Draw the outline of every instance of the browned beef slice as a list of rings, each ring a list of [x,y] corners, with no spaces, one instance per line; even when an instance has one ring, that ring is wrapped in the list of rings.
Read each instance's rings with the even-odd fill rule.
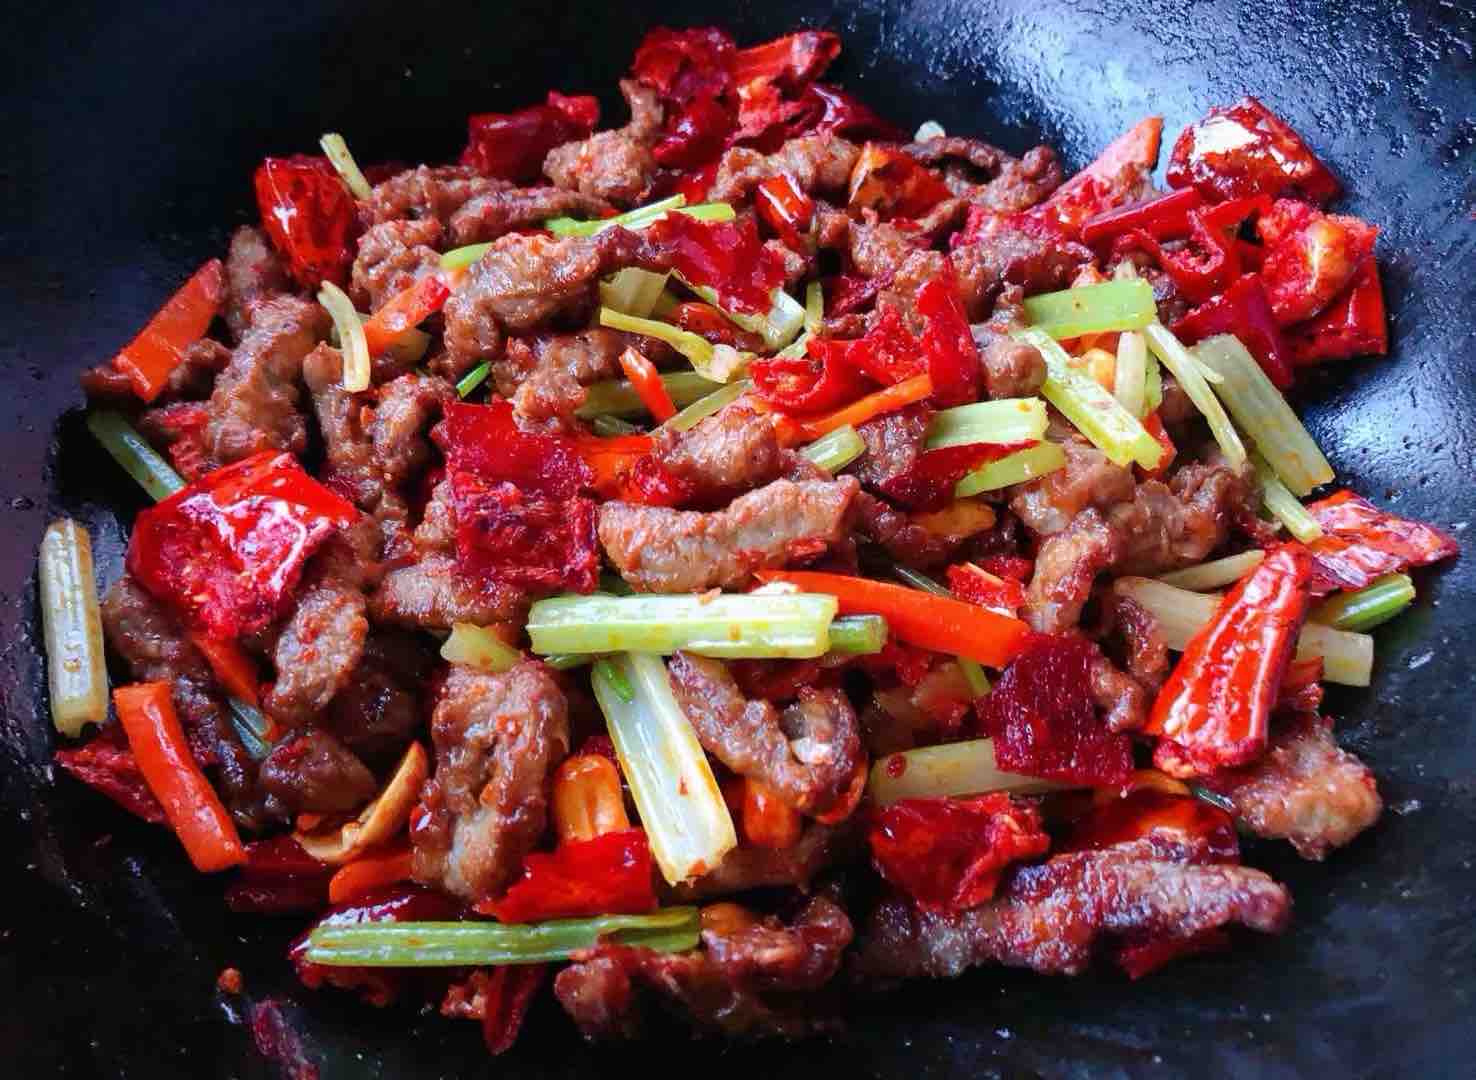
[[[850,221],[848,235],[848,252],[852,268],[855,272],[864,276],[889,281],[901,268],[908,258],[926,247],[926,238],[916,232],[905,230],[894,223],[879,221],[874,211],[865,210],[859,220]]]
[[[1301,717],[1274,732],[1268,754],[1245,768],[1223,771],[1200,779],[1205,786],[1228,797],[1234,804],[1237,818],[1258,835],[1289,840],[1301,856],[1321,861],[1331,849],[1343,846],[1374,823],[1382,812],[1382,803],[1372,772],[1353,755],[1339,747],[1333,737],[1330,721],[1316,716]]]
[[[210,395],[216,375],[230,362],[231,349],[212,338],[202,338],[187,347],[182,361],[170,373],[163,388],[154,402],[154,406],[162,406],[174,401],[203,399]],[[109,362],[92,367],[82,374],[81,381],[84,391],[90,399],[120,399],[131,404],[136,400],[131,380]],[[151,409],[141,426],[147,429],[151,419],[162,415]],[[154,433],[145,429],[145,434],[152,439],[162,431],[156,426]],[[166,436],[163,441],[174,441]]]
[[[329,732],[311,727],[287,733],[278,741],[261,765],[259,783],[275,816],[284,817],[301,813],[342,813],[357,810],[373,797],[377,789],[375,778],[360,760]]]
[[[299,410],[303,359],[326,334],[329,318],[320,306],[287,295],[261,303],[254,309],[252,322],[224,371],[219,375],[207,406],[208,417],[204,431],[204,450],[216,464],[228,464],[262,450],[287,450],[300,454],[306,445],[307,431],[305,418]]]
[[[635,205],[648,192],[657,167],[650,149],[659,134],[662,121],[662,107],[654,91],[631,80],[622,80],[619,87],[631,110],[632,120],[623,128],[599,132],[583,140],[564,144],[551,150],[544,161],[544,173],[559,188],[624,207]]]
[[[402,491],[409,482],[417,478],[434,457],[427,433],[449,402],[455,401],[455,391],[451,384],[440,378],[413,372],[399,377],[382,387],[369,429],[375,461],[386,483],[393,489]]]
[[[984,319],[1004,285],[1013,284],[1022,286],[1028,294],[1057,290],[1067,287],[1078,268],[1093,259],[1090,249],[1072,241],[1062,241],[1046,232],[1029,228],[1007,215],[991,215],[970,241],[951,251],[966,311],[971,322]]]
[[[611,209],[609,202],[580,192],[545,186],[526,188],[511,188],[493,191],[470,200],[450,218],[450,233],[452,244],[458,246],[488,242],[515,230],[541,227],[547,219],[568,215],[581,218],[597,218],[607,216]]]
[[[677,699],[705,750],[737,774],[759,780],[774,790],[785,803],[807,814],[825,813],[841,801],[864,761],[856,717],[841,691],[804,688],[798,701],[782,712],[766,700],[746,700],[723,662],[678,651],[669,662],[669,675]]]
[[[453,556],[430,553],[414,564],[390,570],[370,599],[370,614],[374,621],[410,628],[449,630],[454,622],[466,621],[483,625],[520,619],[526,612],[529,602],[526,594],[514,587],[485,587],[459,573]]]
[[[624,377],[618,360],[626,348],[633,348],[659,365],[673,355],[669,347],[654,339],[600,327],[566,333],[540,334],[528,339],[510,338],[503,356],[493,364],[492,377],[499,393],[511,399],[519,416],[533,424],[573,428],[575,413],[586,401],[585,387],[600,380]]]
[[[1046,370],[1044,359],[1034,346],[1016,341],[993,324],[976,324],[970,328],[982,362],[986,397],[993,399],[1036,396],[1045,380]]]
[[[232,235],[225,264],[227,295],[224,314],[233,338],[239,342],[253,321],[255,308],[263,302],[292,291],[293,286],[287,273],[262,231],[254,226],[241,226]]]
[[[830,133],[819,133],[788,140],[775,154],[765,155],[751,149],[734,147],[724,154],[707,197],[715,201],[736,202],[741,200],[763,181],[787,173],[804,192],[835,192],[845,188],[861,151],[856,145]]]
[[[1147,840],[1102,849],[1057,855],[1042,864],[1016,869],[991,902],[955,914],[923,912],[901,899],[887,899],[872,912],[860,935],[853,973],[863,980],[954,976],[971,967],[992,962],[1055,974],[1080,974],[1086,967],[1100,938],[1125,935],[1184,938],[1235,923],[1263,932],[1281,932],[1290,917],[1290,896],[1285,888],[1257,869],[1225,864],[1191,864],[1163,859]]]
[[[1112,464],[1104,453],[1079,438],[1069,437],[1059,441],[1066,456],[1066,466],[1013,489],[1010,508],[1034,534],[1046,536],[1063,531],[1081,511],[1089,507],[1104,510],[1133,499],[1136,489],[1131,470]]]
[[[942,136],[907,146],[905,151],[923,164],[941,166],[946,184],[953,192],[998,212],[1007,213],[1023,211],[1040,203],[1062,183],[1063,173],[1054,151],[1045,146],[1035,147],[1018,159],[989,144],[969,138]]]
[[[1157,618],[1134,599],[1112,590],[1103,600],[1103,637],[1115,636],[1121,639],[1125,671],[1149,692],[1157,692],[1170,671],[1167,645]]]
[[[798,558],[813,557],[845,539],[851,507],[859,486],[853,477],[842,477],[834,481],[793,482],[781,479],[734,500],[725,510],[707,513],[608,501],[599,508],[598,533],[605,552],[621,575],[640,592],[691,592],[714,588],[738,588],[749,582],[755,569],[781,567]]]
[[[806,889],[815,878],[827,868],[847,860],[856,854],[859,832],[853,827],[857,819],[853,817],[838,827],[809,820],[795,845],[783,849],[743,846],[730,850],[715,868],[692,880],[669,889],[672,900],[685,903],[724,896],[753,889],[791,886]]]
[[[421,797],[430,813],[411,835],[414,877],[470,901],[496,894],[520,872],[523,859],[545,828],[548,784],[553,770],[567,753],[569,737],[566,700],[546,667],[530,660],[496,676],[460,665],[451,666],[431,721],[436,768]]]
[[[422,723],[419,694],[429,681],[439,658],[421,635],[384,628],[371,629],[358,664],[346,686],[335,697],[321,720],[355,753],[372,765],[384,764],[398,757]]]
[[[485,177],[469,166],[422,166],[399,173],[374,186],[369,199],[359,203],[360,219],[369,226],[400,219],[430,219],[446,225],[454,213],[472,199],[510,186],[507,181]]]
[[[1259,499],[1249,471],[1238,473],[1227,466],[1190,463],[1177,470],[1167,486],[1155,480],[1138,485],[1133,501],[1113,508],[1108,515],[1113,526],[1123,537],[1126,547],[1118,569],[1125,574],[1152,574],[1201,562],[1226,541],[1232,524],[1255,516]]]
[[[1027,588],[1025,618],[1037,632],[1052,634],[1064,632],[1077,624],[1097,576],[1121,558],[1122,540],[1097,510],[1089,508],[1080,512],[1064,531],[1050,535],[1040,545],[1031,582]]]
[[[349,293],[359,310],[375,312],[389,299],[411,286],[421,277],[438,269],[440,256],[436,250],[442,239],[442,227],[435,219],[386,221],[367,230],[360,239],[352,269]]]
[[[880,416],[859,425],[856,430],[866,445],[866,451],[850,470],[867,487],[884,492],[917,465],[925,450],[926,433],[936,411],[929,404],[919,403]]]
[[[325,477],[349,493],[357,507],[372,512],[383,498],[384,484],[375,458],[373,445],[364,423],[372,398],[367,394],[351,394],[342,385],[343,357],[338,349],[322,342],[303,361],[302,372],[312,400],[325,447]]]
[[[856,526],[858,533],[879,546],[895,561],[918,570],[928,570],[950,561],[964,544],[964,539],[944,537],[916,523],[904,512],[895,508],[885,500],[866,492],[859,492],[856,498],[857,515]]]
[[[555,981],[555,994],[587,1039],[630,1038],[640,1033],[645,998],[679,1014],[702,1033],[741,1037],[775,1036],[796,1037],[830,1024],[809,995],[832,979],[854,932],[844,910],[826,897],[814,897],[788,927],[773,917],[730,930],[704,929],[702,950],[673,954],[632,947],[602,947],[560,972]]]
[[[682,433],[663,428],[656,433],[653,452],[666,470],[692,487],[696,501],[709,505],[772,481],[784,473],[786,461],[770,418],[748,407],[741,400],[725,407]]]

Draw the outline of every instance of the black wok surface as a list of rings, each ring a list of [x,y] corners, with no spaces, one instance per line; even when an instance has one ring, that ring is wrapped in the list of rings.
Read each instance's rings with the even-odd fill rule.
[[[1476,647],[1476,558],[1421,578],[1416,610],[1379,632],[1375,688],[1329,695],[1344,741],[1373,764],[1390,809],[1377,829],[1322,865],[1301,863],[1285,849],[1251,846],[1247,858],[1291,884],[1298,904],[1292,931],[1131,984],[1111,972],[1068,982],[991,969],[861,1006],[847,1036],[795,1047],[586,1049],[547,1002],[513,1054],[489,1064],[474,1025],[401,1010],[378,1014],[333,994],[295,994],[281,951],[298,924],[228,917],[218,900],[222,881],[195,876],[168,834],[142,825],[51,769],[34,610],[34,548],[46,520],[65,511],[91,524],[104,578],[120,573],[123,524],[140,502],[131,482],[92,448],[78,422],[76,373],[120,347],[201,260],[223,252],[229,229],[251,214],[250,171],[265,153],[311,152],[321,131],[344,131],[361,161],[448,159],[460,148],[466,113],[520,106],[556,88],[601,93],[616,118],[614,86],[644,28],[661,21],[720,22],[749,42],[810,24],[840,31],[846,50],[833,75],[909,128],[927,118],[1019,151],[1045,138],[1077,165],[1143,113],[1164,113],[1169,137],[1208,106],[1253,91],[1294,124],[1348,183],[1347,209],[1385,225],[1379,248],[1397,348],[1389,362],[1344,364],[1304,392],[1312,429],[1343,478],[1379,503],[1473,537],[1476,460],[1476,183],[1476,16],[1468,2],[999,2],[585,3],[391,4],[378,0],[204,5],[46,3],[7,13],[0,95],[7,124],[0,173],[0,849],[0,1073],[21,1077],[259,1077],[276,1075],[236,1021],[251,1000],[286,993],[290,1023],[325,1076],[584,1076],[619,1068],[770,1076],[1179,1075],[1470,1076],[1475,1052],[1476,801],[1471,656]],[[214,976],[229,964],[246,973],[246,998],[218,996]]]

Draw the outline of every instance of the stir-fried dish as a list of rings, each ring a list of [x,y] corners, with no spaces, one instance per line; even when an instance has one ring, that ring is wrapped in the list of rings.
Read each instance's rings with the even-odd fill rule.
[[[1162,119],[1145,118],[1072,177],[1048,146],[1018,156],[927,122],[911,137],[821,77],[841,49],[834,34],[806,31],[744,49],[718,28],[649,33],[621,85],[630,120],[600,131],[597,99],[559,94],[513,113],[473,115],[459,164],[359,167],[340,134],[323,136],[324,156],[268,157],[253,176],[260,224],[241,227],[113,360],[84,374],[91,432],[154,501],[135,516],[124,573],[98,596],[86,532],[62,520],[45,534],[39,565],[59,766],[138,817],[172,830],[200,872],[226,872],[229,909],[296,919],[304,929],[287,958],[304,984],[479,1020],[493,1053],[512,1045],[529,1004],[548,989],[587,1038],[633,1037],[662,1013],[701,1033],[798,1036],[836,1023],[849,995],[993,963],[1070,976],[1097,960],[1139,978],[1174,959],[1287,927],[1289,890],[1240,858],[1243,836],[1277,839],[1318,861],[1374,824],[1382,808],[1373,772],[1336,742],[1322,684],[1370,685],[1374,628],[1413,602],[1412,570],[1456,554],[1452,538],[1347,491],[1287,401],[1309,369],[1387,352],[1375,225],[1330,210],[1341,185],[1304,139],[1254,97],[1215,109],[1179,135],[1156,187]]]

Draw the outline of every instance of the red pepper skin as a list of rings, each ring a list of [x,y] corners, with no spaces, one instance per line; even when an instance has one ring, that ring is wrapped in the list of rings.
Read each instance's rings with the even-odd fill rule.
[[[848,208],[854,214],[862,210],[872,210],[885,220],[897,218],[910,220],[921,217],[940,202],[950,197],[950,190],[936,175],[901,150],[875,143],[867,143],[852,173],[849,189]]]
[[[948,566],[946,573],[950,590],[959,598],[1016,617],[1026,601],[1025,589],[1020,580],[991,573],[972,563]]]
[[[599,558],[594,502],[581,496],[556,499],[523,490],[510,482],[489,482],[469,471],[457,470],[450,473],[455,514],[457,567],[491,586],[507,584],[544,591],[565,590],[588,594],[598,588]]]
[[[1147,839],[1164,859],[1182,859],[1192,852],[1198,861],[1217,863],[1238,863],[1240,856],[1237,833],[1231,815],[1192,796],[1177,795],[1147,787],[1120,798],[1114,797],[1096,804],[1084,815],[1076,820],[1057,846],[1057,853],[1100,849]]]
[[[1177,454],[1177,448],[1168,433],[1157,410],[1153,410],[1144,417],[1143,426],[1155,439],[1164,450],[1159,462],[1152,470],[1146,470],[1139,466],[1134,467],[1144,478],[1161,480],[1165,477]]]
[[[353,256],[352,243],[356,226],[356,203],[326,158],[297,155],[287,158],[267,157],[255,172],[254,185],[261,222],[278,253],[287,261],[289,272],[304,288],[315,289],[325,280],[341,285],[346,282]]]
[[[732,222],[702,222],[683,214],[668,214],[646,232],[652,244],[671,253],[675,269],[693,284],[709,286],[717,291],[720,307],[752,314],[767,314],[771,306],[771,292],[784,281],[783,257],[761,244],[755,223],[751,217]]]
[[[1153,237],[1140,229],[1126,234],[1132,241],[1153,254],[1183,296],[1194,303],[1201,304],[1230,286],[1241,274],[1239,246],[1235,231],[1248,216],[1266,208],[1266,199],[1246,198],[1189,212],[1189,243],[1184,249],[1167,250]]]
[[[1341,193],[1340,183],[1293,129],[1253,97],[1248,96],[1230,106],[1215,108],[1202,120],[1184,130],[1175,143],[1165,178],[1172,188],[1194,187],[1208,200],[1220,200],[1260,194],[1275,197],[1292,193],[1322,206]]]
[[[468,142],[460,157],[461,164],[473,167],[482,175],[516,181],[531,181],[540,178],[544,158],[555,146],[588,137],[599,119],[598,100],[590,96],[567,96],[551,91],[544,104],[529,106],[510,113],[476,114],[468,117]]]
[[[1330,305],[1335,298],[1352,284],[1361,266],[1371,259],[1378,229],[1354,217],[1314,213],[1306,223],[1290,231],[1268,247],[1261,272],[1272,311],[1280,325],[1287,326],[1313,317]]]
[[[1193,188],[1173,192],[1148,201],[1111,209],[1090,218],[1082,224],[1082,239],[1084,243],[1095,245],[1131,231],[1140,230],[1157,239],[1165,239],[1185,235],[1189,228],[1189,213],[1203,206],[1203,197]]]
[[[1269,719],[1310,604],[1313,558],[1301,544],[1284,544],[1268,551],[1262,563],[1228,593],[1212,620],[1192,638],[1159,695],[1143,731],[1161,737],[1154,755],[1154,763],[1167,774],[1183,779],[1242,764],[1260,757],[1266,749]]]
[[[804,234],[809,230],[815,208],[813,199],[798,187],[792,177],[787,173],[761,181],[754,193],[755,207],[759,215],[777,235],[792,248],[802,251]]]
[[[871,389],[871,384],[848,360],[843,344],[813,337],[808,344],[807,357],[783,357],[761,358],[750,363],[750,372],[756,393],[769,405],[791,415],[806,415],[827,413],[861,397]]]
[[[54,756],[55,762],[77,779],[104,795],[135,816],[153,824],[167,825],[167,819],[162,806],[147,784],[132,752],[125,746],[117,746],[105,735],[99,735],[84,745],[73,749],[58,750]]]
[[[731,58],[730,67],[734,83],[740,87],[762,78],[788,89],[801,86],[821,76],[841,51],[841,42],[836,34],[826,31],[805,30],[778,38],[760,45],[738,50]]]
[[[707,194],[715,180],[720,161],[713,160],[701,168],[683,175],[676,184],[675,193],[683,194],[688,205],[694,205],[706,201]]]
[[[713,97],[701,97],[693,100],[667,125],[667,131],[651,151],[659,165],[674,169],[690,169],[697,168],[714,159],[722,152],[735,125],[734,117]]]
[[[593,484],[593,475],[573,439],[521,431],[514,422],[512,406],[502,399],[484,405],[454,402],[446,407],[443,421],[432,432],[433,439],[445,453],[450,471],[470,471],[489,481],[509,481],[524,490],[556,499],[572,497]]]
[[[636,828],[607,833],[589,840],[562,843],[550,853],[533,853],[526,857],[523,877],[499,899],[480,901],[474,909],[509,924],[605,914],[637,914],[651,911],[658,905],[653,886],[653,862],[644,830]]]
[[[487,970],[483,993],[482,1029],[485,1044],[491,1056],[498,1056],[512,1048],[516,1041],[533,998],[546,979],[549,968],[545,963],[524,965],[500,965]]]
[[[280,614],[283,604],[300,577],[303,564],[334,529],[350,526],[359,516],[354,506],[308,476],[290,453],[266,451],[214,471],[138,515],[128,551],[128,569],[148,591],[182,615],[190,625],[212,637],[230,639],[262,629]]]
[[[981,376],[981,361],[955,285],[950,261],[948,274],[929,281],[918,291],[915,307],[925,322],[922,344],[934,390],[933,400],[940,408],[974,401],[978,395]]]
[[[1193,344],[1219,334],[1233,334],[1251,352],[1273,384],[1282,390],[1289,389],[1294,380],[1287,347],[1271,309],[1260,277],[1252,272],[1243,275],[1221,294],[1191,310],[1174,324],[1173,331],[1186,344]]]
[[[1360,355],[1383,356],[1388,352],[1387,321],[1382,287],[1376,260],[1370,257],[1363,263],[1350,286],[1321,313],[1309,320],[1288,327],[1286,337],[1291,363],[1297,366],[1311,366],[1330,359],[1344,359]]]
[[[831,132],[856,141],[906,142],[907,133],[882,117],[855,98],[834,86],[816,82],[807,87],[798,100],[803,109],[792,118],[780,141],[805,134]]]
[[[987,463],[1034,444],[1030,441],[1012,444],[971,444],[926,451],[905,471],[878,482],[876,487],[890,499],[911,509],[922,511],[938,509],[952,501],[954,488],[964,476]]]
[[[1040,209],[1055,219],[1070,237],[1078,236],[1084,221],[1120,205],[1142,188],[1144,179],[1152,170],[1157,161],[1161,140],[1163,121],[1161,117],[1152,116],[1144,119],[1108,145],[1094,161],[1059,187]]]
[[[1306,506],[1322,527],[1323,535],[1308,545],[1315,562],[1312,584],[1313,595],[1322,595],[1340,589],[1352,591],[1363,588],[1382,575],[1431,564],[1460,554],[1457,541],[1437,528],[1382,511],[1366,500],[1344,489]]]
[[[993,897],[1002,870],[1013,862],[1041,857],[1051,844],[1042,827],[1039,811],[1032,805],[1013,802],[1007,794],[995,793],[966,798],[903,799],[878,811],[867,836],[875,867],[882,877],[908,895],[924,910],[951,912],[978,906]]]
[[[842,274],[824,281],[826,302],[825,314],[830,318],[861,311],[873,304],[880,289],[890,283],[890,276],[883,278],[870,278],[853,274]]]
[[[730,35],[714,26],[677,30],[658,26],[646,34],[635,54],[631,74],[638,81],[659,91],[666,102],[683,105],[699,97],[715,98],[725,93],[731,85],[731,65],[736,46]]]

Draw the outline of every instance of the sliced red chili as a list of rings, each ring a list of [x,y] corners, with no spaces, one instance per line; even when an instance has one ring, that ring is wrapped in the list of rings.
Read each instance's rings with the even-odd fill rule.
[[[791,175],[784,173],[760,182],[754,193],[755,207],[759,215],[789,246],[798,250],[802,248],[804,234],[808,231],[813,218],[815,207],[813,199],[798,187]]]
[[[1350,286],[1319,315],[1287,328],[1286,339],[1291,361],[1296,366],[1308,366],[1330,359],[1342,359],[1361,355],[1382,356],[1388,352],[1388,331],[1383,292],[1376,260],[1370,257],[1362,265]]]
[[[509,924],[605,914],[637,914],[651,911],[658,905],[653,886],[653,862],[644,829],[629,829],[607,833],[589,840],[562,843],[550,853],[533,853],[525,858],[523,877],[499,899],[480,902],[475,909]]]
[[[315,288],[325,280],[341,285],[346,282],[353,255],[353,240],[356,227],[356,206],[353,198],[326,158],[297,155],[285,158],[267,157],[255,173],[254,186],[261,222],[278,253],[283,256],[293,277],[305,288]]]
[[[1188,312],[1173,325],[1173,331],[1188,345],[1218,334],[1233,334],[1251,352],[1274,385],[1283,390],[1292,386],[1293,375],[1282,333],[1272,312],[1260,277],[1252,272],[1241,276],[1222,293]]]
[[[1315,563],[1311,590],[1318,596],[1338,589],[1355,590],[1366,587],[1378,577],[1417,566],[1428,565],[1459,554],[1458,541],[1437,528],[1384,511],[1345,489],[1306,506],[1322,528],[1323,535],[1308,545]]]
[[[653,244],[671,253],[675,269],[693,284],[707,286],[716,290],[720,305],[728,310],[753,314],[767,314],[771,306],[771,293],[784,282],[784,264],[781,255],[763,245],[759,238],[756,225],[751,217],[731,222],[703,222],[683,214],[668,214],[648,230],[648,236]]]
[[[1274,197],[1293,193],[1322,205],[1339,195],[1342,188],[1335,177],[1293,129],[1255,98],[1247,96],[1231,106],[1213,108],[1205,118],[1184,130],[1175,143],[1166,175],[1169,185],[1175,188],[1195,187],[1206,199],[1217,200],[1260,194]]]
[[[1167,239],[1187,234],[1189,227],[1188,213],[1203,206],[1203,198],[1193,188],[1173,192],[1147,201],[1112,209],[1096,215],[1082,224],[1082,240],[1089,244],[1096,244],[1135,230],[1140,230],[1157,239]]]

